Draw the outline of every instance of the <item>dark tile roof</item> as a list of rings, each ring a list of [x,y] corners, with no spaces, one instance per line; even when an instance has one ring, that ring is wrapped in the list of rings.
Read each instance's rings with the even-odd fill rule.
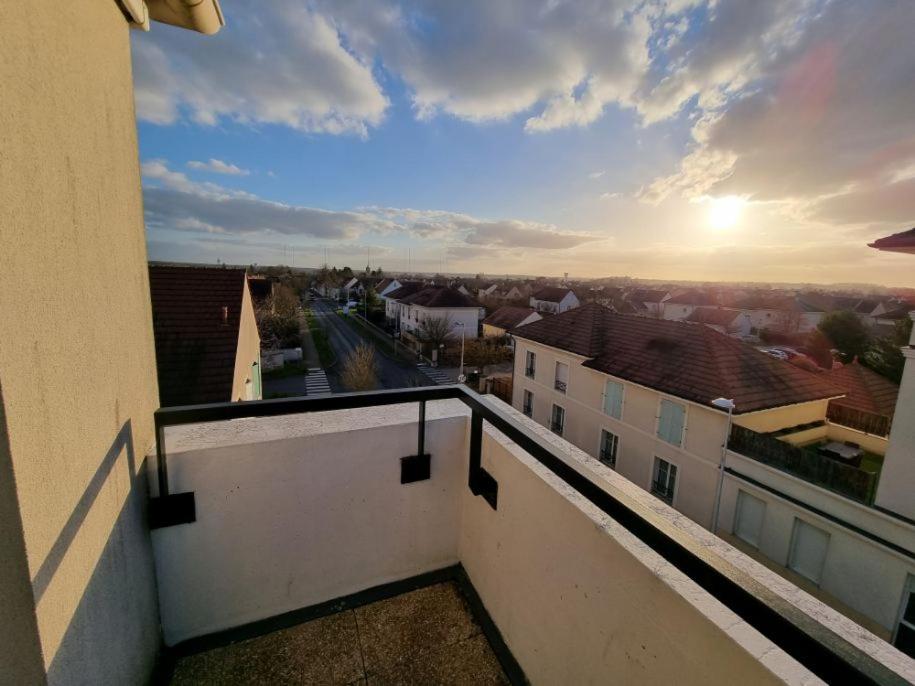
[[[504,306],[499,308],[483,320],[484,324],[508,330],[519,325],[524,320],[531,315],[535,313],[534,309],[527,307]]]
[[[689,322],[726,327],[731,324],[734,320],[741,312],[737,310],[714,307],[697,307],[685,320]]]
[[[891,251],[903,250],[908,251],[915,251],[915,228],[894,234],[887,237],[881,238],[867,245],[874,248]]]
[[[552,302],[560,302],[572,289],[565,287],[554,287],[553,286],[540,288],[531,295],[537,300]]]
[[[899,386],[855,361],[839,368],[826,372],[822,375],[836,385],[844,388],[847,392],[846,396],[832,401],[829,403],[871,414],[892,418],[895,410]]]
[[[689,323],[622,315],[594,303],[512,330],[512,335],[587,357],[584,366],[705,405],[719,397],[732,398],[737,406],[737,414],[842,395],[843,391],[819,376],[772,357],[748,345],[710,328]]]
[[[687,291],[673,296],[664,302],[667,304],[708,306],[717,304],[715,299],[708,294],[700,291]]]
[[[428,286],[403,297],[396,298],[402,303],[433,308],[478,308],[482,305],[474,299],[453,288],[442,286]]]
[[[417,281],[400,281],[401,286],[387,294],[385,297],[390,299],[397,300],[413,294],[415,293],[424,287],[424,283]]]
[[[167,406],[230,401],[232,390],[246,272],[242,269],[150,266],[149,271],[160,400],[161,407]]]
[[[627,299],[635,303],[644,303],[648,302],[655,303],[659,303],[668,295],[668,291],[663,290],[641,289],[633,291]]]

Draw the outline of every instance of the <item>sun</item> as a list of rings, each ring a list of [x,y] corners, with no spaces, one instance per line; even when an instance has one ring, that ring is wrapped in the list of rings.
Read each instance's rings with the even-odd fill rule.
[[[723,197],[711,199],[708,214],[708,221],[711,228],[721,230],[731,228],[737,224],[743,212],[746,202],[744,199],[738,196],[727,196]]]

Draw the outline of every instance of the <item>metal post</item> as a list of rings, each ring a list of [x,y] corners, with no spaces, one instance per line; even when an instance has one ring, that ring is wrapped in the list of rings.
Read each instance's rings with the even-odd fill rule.
[[[426,401],[422,399],[419,403],[418,434],[418,444],[417,455],[422,457],[425,453],[424,447],[425,439],[425,425],[426,405]]]
[[[169,492],[166,458],[165,454],[164,435],[165,431],[163,427],[156,422],[156,442],[157,464],[158,492],[158,497],[163,497],[168,496]]]
[[[720,508],[720,503],[723,487],[724,469],[730,435],[734,405],[732,401],[727,406],[728,411],[727,420],[727,426],[718,468],[718,474],[712,524],[711,533],[716,533],[718,527]]]
[[[464,380],[464,352],[465,330],[465,324],[461,323],[462,336],[461,337],[461,346],[460,369],[460,374],[459,378],[462,383]]]

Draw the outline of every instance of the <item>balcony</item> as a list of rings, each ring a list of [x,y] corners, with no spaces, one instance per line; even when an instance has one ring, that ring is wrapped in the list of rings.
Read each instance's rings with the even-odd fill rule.
[[[561,393],[565,394],[567,389],[567,383],[557,378],[554,382],[554,389]]]
[[[242,681],[332,683],[693,683],[855,681],[890,683],[915,677],[911,663],[894,649],[699,527],[606,467],[497,400],[480,397],[462,387],[443,387],[166,409],[155,415],[162,451],[150,465],[155,493],[150,509],[162,628],[174,683]]]

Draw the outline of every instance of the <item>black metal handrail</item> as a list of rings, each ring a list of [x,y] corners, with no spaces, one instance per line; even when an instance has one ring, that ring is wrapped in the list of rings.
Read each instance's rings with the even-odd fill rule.
[[[387,405],[457,398],[471,409],[469,487],[474,494],[483,496],[495,509],[498,484],[481,466],[482,429],[484,420],[500,431],[583,497],[599,508],[703,589],[819,677],[829,682],[891,684],[905,684],[905,680],[882,663],[774,592],[762,582],[712,551],[708,547],[674,524],[672,519],[637,501],[624,502],[569,462],[561,450],[544,439],[510,412],[491,404],[462,384],[296,398],[164,408],[155,413],[159,488],[160,498],[174,498],[193,494],[169,494],[164,435],[166,427],[243,418],[264,417]]]

